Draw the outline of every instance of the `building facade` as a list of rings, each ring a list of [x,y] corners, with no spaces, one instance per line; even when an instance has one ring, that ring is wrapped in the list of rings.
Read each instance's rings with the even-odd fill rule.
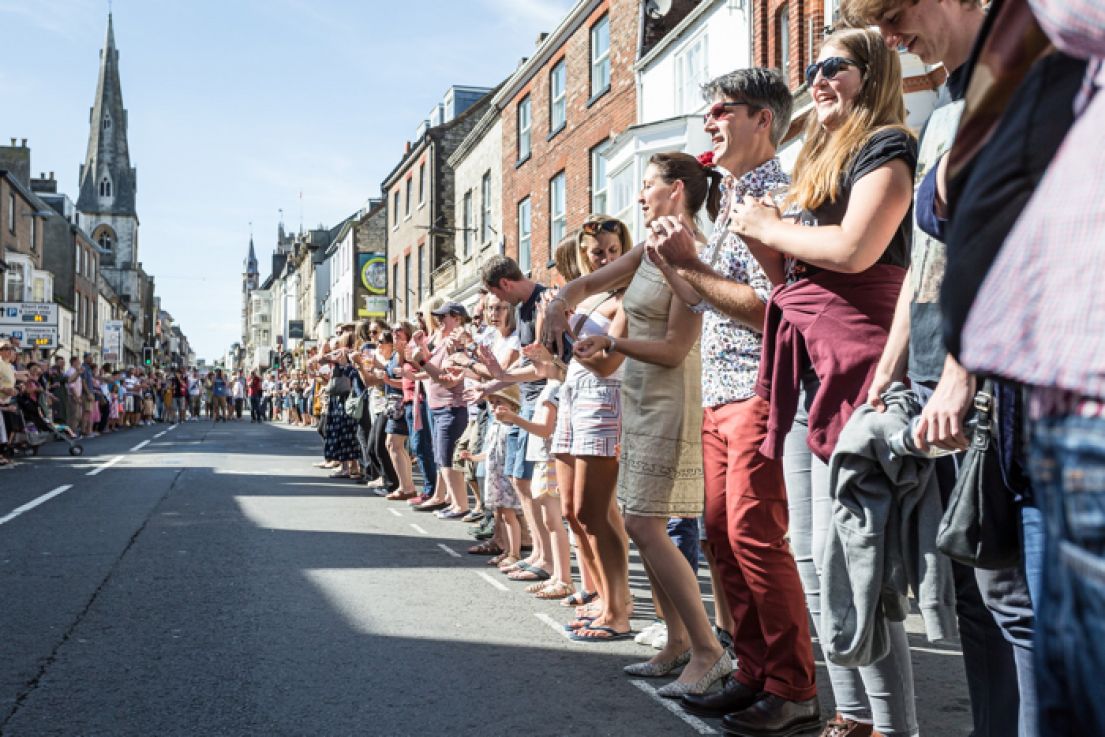
[[[547,281],[556,247],[563,238],[573,233],[589,213],[609,209],[601,185],[606,181],[599,162],[601,146],[636,122],[637,94],[634,70],[639,26],[639,0],[580,0],[550,35],[540,40],[536,51],[502,87],[491,103],[502,112],[503,225],[507,255],[516,259],[524,271],[539,281]]]

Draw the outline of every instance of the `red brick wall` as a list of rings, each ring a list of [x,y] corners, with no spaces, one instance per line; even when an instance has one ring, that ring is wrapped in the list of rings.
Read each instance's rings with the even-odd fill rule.
[[[753,58],[757,65],[778,68],[782,34],[777,21],[781,9],[787,5],[789,12],[789,29],[788,80],[792,90],[804,84],[803,73],[806,66],[811,63],[818,53],[824,36],[823,0],[757,0],[753,17]]]
[[[503,223],[507,256],[518,259],[517,206],[528,195],[531,202],[531,262],[533,278],[547,283],[549,275],[550,240],[549,180],[563,169],[566,176],[567,233],[571,234],[591,211],[591,149],[635,123],[637,107],[635,77],[632,67],[635,60],[639,20],[639,0],[605,0],[580,26],[503,108]],[[590,104],[590,32],[592,25],[608,12],[610,20],[611,76],[610,90]],[[567,58],[567,125],[549,141],[549,73],[561,58]],[[517,168],[517,105],[528,93],[532,104],[531,157]]]

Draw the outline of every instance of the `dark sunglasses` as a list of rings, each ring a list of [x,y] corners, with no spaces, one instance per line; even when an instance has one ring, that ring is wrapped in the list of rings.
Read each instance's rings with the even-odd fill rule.
[[[592,221],[586,222],[581,226],[582,233],[589,236],[593,236],[597,235],[601,232],[615,233],[619,232],[621,225],[620,221],[611,219],[611,220]]]
[[[758,106],[746,101],[734,101],[730,102],[718,102],[713,104],[703,115],[703,120],[704,124],[708,124],[711,120],[715,120],[726,114],[729,108],[733,107],[744,106],[758,109]]]
[[[846,67],[850,66],[859,69],[862,75],[865,71],[864,65],[843,57],[838,57],[834,56],[809,65],[805,71],[805,78],[808,85],[812,87],[819,71],[821,72],[824,79],[828,80],[832,79],[841,71]]]

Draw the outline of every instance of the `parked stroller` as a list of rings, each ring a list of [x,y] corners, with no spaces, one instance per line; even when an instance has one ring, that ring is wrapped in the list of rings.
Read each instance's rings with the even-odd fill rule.
[[[20,397],[13,403],[14,411],[8,413],[10,429],[8,443],[14,454],[37,456],[42,445],[52,439],[60,440],[67,444],[69,454],[74,457],[83,455],[83,446],[69,437],[66,426],[51,422],[45,417],[35,401],[25,395]]]

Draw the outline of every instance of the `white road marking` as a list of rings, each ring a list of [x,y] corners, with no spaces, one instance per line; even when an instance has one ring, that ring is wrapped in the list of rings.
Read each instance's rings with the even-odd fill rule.
[[[484,572],[478,571],[475,573],[497,589],[504,592],[510,591],[507,587]]]
[[[388,507],[388,511],[392,514],[397,517],[402,517],[402,514],[396,510]]]
[[[98,474],[123,460],[125,456],[117,456],[86,474],[88,476],[94,476]]]
[[[154,435],[154,439],[158,439],[164,436],[165,435],[167,431],[162,431]]]
[[[932,654],[961,657],[963,652],[956,650],[941,649],[922,647],[912,647],[911,645],[910,650],[918,652],[922,652]]]
[[[537,618],[549,626],[552,630],[570,641],[570,633],[565,630],[564,627],[549,615],[541,612],[534,613]]]
[[[461,558],[462,556],[454,550],[444,544],[439,543],[437,546],[452,557],[457,558]]]
[[[630,683],[645,693],[667,710],[686,723],[702,735],[717,735],[718,731],[700,719],[685,712],[681,707],[678,700],[664,698],[658,695],[652,685],[643,680],[629,680]]]
[[[135,446],[130,449],[131,452],[135,452],[140,450],[149,444],[151,440],[144,440]]]
[[[417,524],[411,523],[410,526],[416,531],[424,535],[430,534],[424,529]]]
[[[11,512],[0,519],[0,525],[4,524],[14,519],[22,514],[71,489],[73,485],[63,485],[15,509]]]
[[[167,432],[174,430],[175,428],[176,430],[177,424],[173,424],[164,431]]]

